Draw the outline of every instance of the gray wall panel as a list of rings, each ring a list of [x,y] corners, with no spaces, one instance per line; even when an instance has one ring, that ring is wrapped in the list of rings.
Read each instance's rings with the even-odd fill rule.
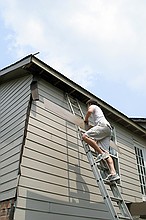
[[[17,180],[18,176],[18,172],[20,157],[20,151],[22,144],[26,115],[27,108],[30,97],[30,85],[32,77],[28,76],[26,77],[20,78],[12,81],[1,84],[0,89],[0,193],[0,201],[9,199],[16,195]]]
[[[25,219],[28,219],[28,217],[31,219],[37,219],[41,218],[46,219],[59,219],[59,215],[60,217],[60,219],[82,219],[80,220],[87,219],[95,219],[95,215],[96,217],[96,219],[103,219],[103,217],[108,220],[110,217],[108,213],[104,210],[104,206],[100,204],[98,204],[99,209],[96,209],[96,205],[95,204],[91,205],[87,208],[80,207],[80,204],[67,204],[63,203],[47,202],[40,200],[27,199],[27,201],[24,200],[24,198],[19,198],[18,203],[19,208],[22,208],[24,207],[25,203],[28,208],[25,212]],[[18,218],[18,214],[21,215],[20,213],[21,213],[20,209],[19,210],[16,217]],[[38,216],[34,213],[38,212]]]

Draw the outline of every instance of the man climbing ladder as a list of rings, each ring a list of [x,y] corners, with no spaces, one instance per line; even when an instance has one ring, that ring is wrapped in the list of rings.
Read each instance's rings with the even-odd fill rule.
[[[95,121],[95,126],[93,128],[96,127],[96,117],[98,119],[98,121],[103,123],[104,122],[104,127],[106,127],[105,130],[103,129],[103,133],[105,133],[105,130],[108,130],[108,135],[106,135],[104,134],[101,139],[101,137],[100,138],[98,138],[98,145],[95,147],[95,145],[94,144],[92,146],[99,154],[98,158],[96,160],[94,159],[93,152],[90,150],[89,144],[82,139],[82,135],[84,139],[86,139],[87,140],[87,138],[92,141],[93,139],[94,143],[96,143],[93,136],[91,135],[91,138],[88,137],[87,135],[90,132],[95,130],[91,130],[89,129],[89,131],[85,131],[81,129],[79,126],[76,127],[79,133],[79,136],[82,142],[82,144],[87,156],[87,157],[90,164],[91,165],[92,170],[104,201],[111,215],[112,218],[111,218],[112,220],[120,220],[123,219],[123,220],[133,220],[132,216],[131,215],[127,207],[125,201],[123,200],[122,196],[118,188],[116,181],[119,179],[119,176],[117,175],[114,177],[113,175],[108,176],[108,181],[103,180],[101,173],[103,171],[107,176],[108,170],[107,170],[108,167],[105,166],[102,166],[104,162],[103,159],[104,159],[109,161],[109,153],[107,157],[106,154],[104,154],[106,152],[107,153],[107,151],[104,149],[104,145],[107,146],[109,145],[109,137],[110,137],[111,131],[109,129],[107,129],[108,126],[110,127],[110,125],[109,122],[105,118],[101,110],[98,112],[98,117],[97,116],[95,117],[94,115],[94,110],[90,106],[94,105],[98,107],[96,102],[93,100],[94,101],[92,104],[91,100],[88,103],[90,102],[90,104],[88,104],[88,110],[85,117],[85,118],[81,107],[77,99],[75,99],[68,96],[68,94],[67,94],[67,99],[69,104],[71,112],[75,115],[85,120],[86,125],[88,124],[88,119],[93,112],[94,120]],[[113,163],[110,171],[111,172],[112,168],[115,171]],[[108,190],[111,190],[111,195],[109,194]],[[116,207],[114,206],[114,203],[116,203]],[[101,151],[100,152],[98,151],[101,148]],[[108,137],[107,140],[106,140],[106,137]],[[98,150],[97,149],[96,147],[98,146]],[[112,179],[109,177],[112,176]],[[83,133],[86,133],[83,135]],[[104,164],[107,164],[107,163],[104,163]],[[107,189],[107,187],[110,187]],[[101,120],[101,118],[103,119]],[[103,145],[103,143],[105,144]],[[102,125],[102,124],[99,124]],[[102,128],[101,129],[102,130]]]
[[[102,160],[106,160],[107,164],[108,164],[110,173],[106,178],[106,180],[111,181],[116,181],[120,179],[119,175],[116,172],[114,166],[113,160],[111,156],[109,154],[108,150],[110,142],[111,132],[111,128],[110,124],[105,117],[100,107],[98,106],[96,101],[92,99],[91,99],[87,101],[87,108],[88,108],[84,121],[88,126],[88,120],[92,113],[93,117],[94,123],[94,126],[93,127],[86,131],[83,135],[83,140],[88,144],[98,153],[97,160],[98,161]]]

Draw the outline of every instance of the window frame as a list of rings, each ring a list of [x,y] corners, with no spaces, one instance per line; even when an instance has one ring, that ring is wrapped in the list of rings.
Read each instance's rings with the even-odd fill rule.
[[[138,143],[136,141],[134,144],[135,155],[137,168],[139,180],[140,182],[140,187],[142,195],[143,202],[144,201],[146,201],[146,149]]]

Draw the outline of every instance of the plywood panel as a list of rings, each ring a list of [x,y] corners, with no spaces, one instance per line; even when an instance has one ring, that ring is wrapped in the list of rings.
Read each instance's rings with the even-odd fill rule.
[[[108,219],[109,214],[108,213],[107,211],[106,213],[106,209],[104,213],[103,209],[101,212],[98,210],[88,209],[89,208],[84,209],[79,207],[68,206],[64,206],[60,204],[51,203],[50,206],[50,211],[54,213],[62,213],[70,215],[75,216],[75,215],[79,217],[89,218],[91,219],[96,217],[94,216],[99,216],[97,217],[101,219],[106,218]]]
[[[62,118],[71,122],[83,128],[84,128],[84,123],[82,119],[77,116],[73,115],[72,113],[66,110],[61,107],[60,107],[46,99],[44,99],[44,104],[46,108],[53,112],[54,112]]]
[[[41,212],[37,212],[32,210],[29,210],[25,211],[21,209],[18,209],[15,214],[15,218],[16,220],[21,218],[21,220],[30,220],[28,219],[35,220],[39,220],[41,219],[46,220],[50,219],[48,220],[55,220],[53,219],[58,220],[85,220],[86,216],[75,216],[57,213],[56,214],[52,213]],[[98,215],[95,211],[95,215],[97,220],[101,220],[101,216],[103,220],[104,219],[109,220],[110,218],[109,214],[107,218],[105,217],[107,216],[102,215]],[[95,219],[95,217],[90,217],[90,220]],[[27,216],[26,218],[24,217]]]
[[[51,120],[53,124],[53,120],[55,122],[59,122],[57,123],[65,126],[66,126],[66,121],[63,119],[59,117],[55,114],[47,109],[44,108],[44,103],[40,102],[33,102],[32,104],[31,111],[30,115],[32,116],[32,115],[37,118],[38,116],[39,118],[38,114],[44,117],[43,121],[46,117],[47,119],[45,120]]]

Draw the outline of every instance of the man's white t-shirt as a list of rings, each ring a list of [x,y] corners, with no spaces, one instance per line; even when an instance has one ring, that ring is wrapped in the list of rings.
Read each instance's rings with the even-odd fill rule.
[[[110,124],[105,117],[101,109],[101,108],[96,105],[90,105],[89,109],[93,110],[92,111],[92,113],[94,121],[94,125],[109,125],[110,127]]]

